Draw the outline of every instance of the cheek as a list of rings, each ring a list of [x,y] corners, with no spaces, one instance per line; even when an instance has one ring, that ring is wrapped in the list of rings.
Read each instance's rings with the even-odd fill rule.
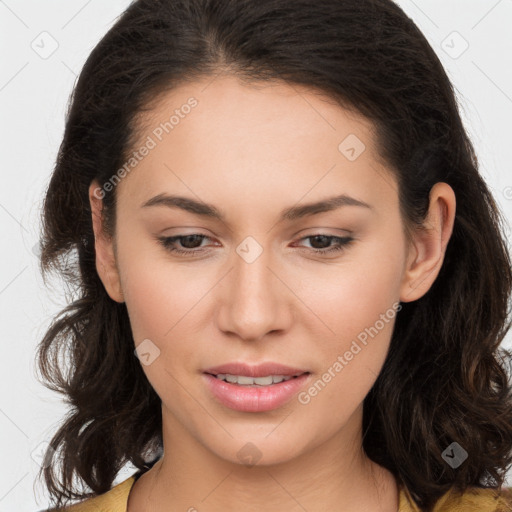
[[[299,295],[314,315],[325,327],[330,339],[345,343],[355,337],[366,328],[374,325],[393,305],[399,298],[403,271],[404,255],[400,250],[401,240],[398,236],[396,240],[383,238],[378,239],[362,241],[358,247],[348,252],[336,263],[319,266],[314,272],[302,269],[300,279],[296,277],[295,282],[300,283]]]
[[[189,267],[181,267],[168,258],[163,250],[148,243],[145,248],[142,243],[140,248],[129,247],[123,251],[120,244],[119,254],[123,255],[119,260],[123,291],[130,318],[135,341],[147,338],[163,341],[173,335],[174,331],[179,330],[182,324],[188,324],[193,316],[193,308],[207,292],[211,284],[207,277]]]
[[[135,251],[132,258],[126,258],[123,266],[126,278],[123,282],[124,294],[132,331],[142,368],[152,387],[165,403],[170,400],[179,400],[179,384],[171,377],[177,373],[194,370],[185,368],[189,363],[194,361],[194,344],[190,342],[191,330],[195,329],[192,323],[198,319],[194,317],[193,305],[198,303],[203,294],[198,287],[193,286],[183,273],[173,271],[172,266],[152,261],[151,265],[145,264],[142,258],[137,260]],[[143,353],[150,355],[145,363]]]
[[[118,246],[120,275],[124,296],[134,340],[144,372],[157,392],[163,382],[169,379],[164,370],[172,368],[171,361],[177,357],[181,361],[190,361],[187,352],[193,348],[184,335],[193,320],[193,307],[205,293],[201,293],[200,287],[193,286],[185,273],[177,271],[158,250],[150,247],[123,247],[121,239]],[[143,364],[142,353],[150,353],[148,364]]]
[[[303,421],[313,425],[322,425],[318,436],[335,433],[341,424],[345,424],[362,403],[374,384],[381,370],[387,355],[395,321],[400,307],[398,303],[384,300],[376,301],[372,304],[366,302],[361,309],[357,306],[353,296],[345,295],[346,302],[338,303],[338,315],[330,318],[330,325],[334,332],[331,336],[325,337],[315,347],[317,359],[323,361],[321,367],[316,368],[315,377],[310,386],[297,396],[298,400],[302,406]]]
[[[304,296],[308,298],[308,305],[316,315],[315,321],[321,320],[322,324],[329,328],[322,331],[329,333],[316,346],[324,366],[319,371],[319,382],[311,392],[317,402],[328,409],[328,402],[339,404],[339,413],[352,410],[362,401],[373,385],[385,361],[395,322],[400,309],[399,293],[404,255],[396,249],[400,247],[400,241],[384,240],[367,246],[356,255],[348,257],[339,265],[329,267],[323,276],[305,276],[301,278]]]

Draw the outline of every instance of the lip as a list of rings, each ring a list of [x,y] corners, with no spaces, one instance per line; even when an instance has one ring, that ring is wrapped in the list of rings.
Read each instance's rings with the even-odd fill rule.
[[[219,402],[230,409],[246,412],[262,412],[272,410],[280,407],[291,400],[310,379],[311,374],[307,373],[295,378],[276,384],[258,387],[251,387],[234,384],[221,380],[210,374],[204,373],[203,376],[210,391]]]
[[[232,362],[203,370],[203,372],[213,375],[226,374],[254,377],[262,377],[270,375],[276,375],[291,376],[300,375],[304,373],[309,373],[308,370],[298,368],[294,368],[273,362],[268,362],[255,365],[251,365],[241,362]]]

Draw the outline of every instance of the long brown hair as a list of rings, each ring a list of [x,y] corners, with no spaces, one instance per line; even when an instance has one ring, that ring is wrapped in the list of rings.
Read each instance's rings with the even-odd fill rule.
[[[421,225],[428,210],[430,188],[437,182],[447,182],[458,197],[455,224],[440,274],[426,295],[417,301],[402,304],[384,367],[364,402],[363,447],[368,456],[403,481],[422,510],[430,510],[437,498],[452,487],[501,487],[512,460],[512,402],[509,376],[510,354],[499,347],[510,326],[508,306],[512,280],[510,259],[503,233],[503,219],[490,192],[479,173],[477,157],[459,115],[454,90],[436,54],[412,20],[391,0],[134,0],[90,54],[72,94],[62,142],[44,203],[41,270],[45,274],[55,269],[71,287],[73,300],[55,319],[38,348],[38,366],[47,387],[63,394],[71,411],[51,441],[42,473],[55,505],[109,491],[118,471],[129,461],[140,469],[162,449],[161,401],[147,379],[136,356],[126,306],[110,300],[97,273],[88,189],[93,179],[106,184],[124,162],[137,135],[136,116],[159,95],[185,81],[215,75],[222,68],[249,82],[275,79],[309,86],[326,93],[343,107],[362,114],[374,123],[380,157],[397,177],[404,227]],[[441,454],[454,441],[468,452],[468,459],[456,469],[449,466]],[[103,198],[106,230],[114,232],[116,191],[114,186]],[[76,489],[73,476],[93,492]]]

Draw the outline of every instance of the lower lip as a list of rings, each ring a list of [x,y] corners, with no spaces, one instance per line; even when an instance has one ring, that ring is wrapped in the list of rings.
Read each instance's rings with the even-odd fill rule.
[[[262,412],[272,410],[280,407],[289,401],[305,384],[308,381],[311,374],[302,374],[301,376],[276,384],[258,387],[252,387],[232,384],[205,373],[203,375],[210,390],[215,397],[225,406],[235,410],[246,412]]]

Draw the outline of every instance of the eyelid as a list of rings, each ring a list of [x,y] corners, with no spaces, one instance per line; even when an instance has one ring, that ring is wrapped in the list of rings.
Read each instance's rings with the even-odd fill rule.
[[[291,237],[291,241],[296,240],[296,241],[315,236],[323,236],[342,239],[353,238],[353,232],[345,229],[344,230],[338,229],[343,233],[334,233],[330,232],[330,228],[307,228],[306,230],[302,230],[296,233]],[[189,236],[196,235],[203,237],[210,240],[214,240],[215,237],[197,230],[199,228],[191,228],[196,230],[195,231],[187,232],[180,231],[175,234],[169,234],[155,237],[158,239],[168,239],[173,238],[177,239]],[[319,229],[316,232],[310,233],[308,229]],[[306,231],[305,235],[302,231]]]
[[[335,243],[329,247],[317,249],[304,247],[299,245],[299,247],[311,254],[323,257],[331,257],[341,255],[356,239],[352,236],[340,236],[331,234],[327,232],[318,232],[303,235],[296,240],[296,243],[317,237],[324,237]],[[201,246],[189,249],[176,248],[174,244],[183,238],[190,236],[199,236],[201,245],[204,240],[214,240],[210,236],[197,232],[191,233],[180,233],[176,235],[157,237],[158,242],[170,253],[178,256],[191,257],[197,257],[206,253],[210,252],[207,246]]]

